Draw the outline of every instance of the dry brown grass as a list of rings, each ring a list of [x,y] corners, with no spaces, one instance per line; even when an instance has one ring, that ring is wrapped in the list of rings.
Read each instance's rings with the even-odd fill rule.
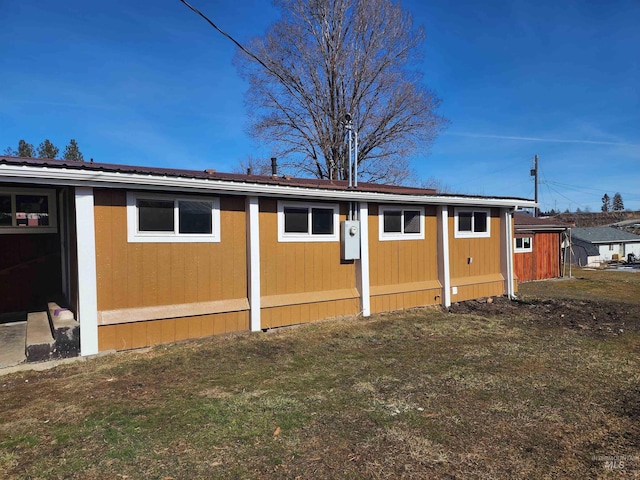
[[[573,267],[570,279],[567,272],[567,278],[523,283],[519,287],[520,293],[529,296],[560,298],[568,298],[582,300],[602,300],[640,304],[640,269],[629,271],[609,269],[590,269]]]
[[[0,476],[4,478],[175,478],[421,478],[614,478],[640,476],[640,335],[632,330],[607,334],[553,322],[539,321],[550,312],[527,302],[509,304],[507,313],[450,314],[436,309],[420,309],[366,319],[343,319],[266,333],[225,336],[101,358],[40,372],[28,372],[0,377]],[[601,302],[613,286],[607,273],[601,283]],[[563,281],[552,288],[555,295],[575,281]],[[590,282],[598,282],[597,274],[585,273]],[[635,286],[636,278],[616,277]]]

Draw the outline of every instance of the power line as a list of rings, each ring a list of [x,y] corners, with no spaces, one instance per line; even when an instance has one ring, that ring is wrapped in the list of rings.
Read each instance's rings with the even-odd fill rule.
[[[277,77],[283,86],[294,96],[296,96],[284,78],[276,71],[271,68],[257,56],[248,50],[230,35],[224,31],[211,20],[207,16],[184,0],[180,0],[182,3],[195,13],[201,17],[215,29],[220,33],[231,41],[246,54],[256,61],[272,74]],[[302,93],[298,92],[296,93],[300,94]]]
[[[559,187],[570,188],[578,192],[582,191],[587,192],[601,192],[605,190],[613,191],[615,189],[607,189],[606,187],[602,188],[592,188],[562,183],[560,182],[548,181],[548,180],[543,183],[554,185]],[[632,198],[638,197],[638,193],[622,192],[616,192]]]

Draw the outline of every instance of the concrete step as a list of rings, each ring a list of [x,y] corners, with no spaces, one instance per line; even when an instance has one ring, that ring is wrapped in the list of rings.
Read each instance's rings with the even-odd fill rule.
[[[73,312],[66,308],[61,308],[56,302],[48,302],[48,313],[51,324],[54,341],[54,347],[52,351],[52,356],[56,358],[65,358],[78,356],[80,351],[80,345],[79,324],[74,317]]]
[[[49,360],[53,349],[54,342],[48,317],[47,312],[30,312],[27,317],[26,342],[25,350],[26,356],[28,362],[33,362]]]

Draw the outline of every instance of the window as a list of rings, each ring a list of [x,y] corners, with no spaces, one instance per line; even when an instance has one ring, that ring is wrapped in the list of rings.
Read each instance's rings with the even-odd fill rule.
[[[339,237],[339,210],[337,204],[318,204],[278,201],[278,241],[283,242],[310,241],[337,241]]]
[[[425,239],[424,228],[424,208],[422,207],[379,206],[379,241],[392,240],[400,240]]]
[[[490,237],[490,209],[455,209],[455,238],[474,237]]]
[[[518,253],[532,252],[532,237],[523,237],[514,239],[515,247],[515,252]]]
[[[128,242],[220,242],[220,222],[219,199],[212,197],[193,197],[177,198],[166,195],[145,194],[128,192],[127,196]]]
[[[0,233],[57,233],[55,190],[50,190],[28,189],[28,190],[8,188],[0,190]]]

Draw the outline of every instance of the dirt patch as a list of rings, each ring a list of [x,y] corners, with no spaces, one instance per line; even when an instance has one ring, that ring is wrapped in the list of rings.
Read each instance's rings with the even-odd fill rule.
[[[534,323],[540,326],[557,327],[563,327],[592,335],[617,335],[627,332],[640,332],[640,305],[624,303],[616,303],[609,301],[561,299],[540,299],[530,298],[519,300],[510,300],[506,297],[495,297],[484,299],[455,303],[450,307],[449,312],[457,314],[471,314],[486,317],[498,317],[528,324]]]

